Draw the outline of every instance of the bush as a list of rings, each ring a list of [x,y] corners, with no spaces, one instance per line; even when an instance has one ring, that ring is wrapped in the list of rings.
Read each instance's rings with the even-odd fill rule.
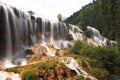
[[[37,67],[38,67],[39,70],[41,68],[44,69],[47,67],[45,62],[40,62],[42,63],[39,63]]]
[[[8,68],[10,69],[6,69],[6,71],[17,73],[21,72],[16,68]]]
[[[72,52],[78,55],[86,56],[90,56],[90,54],[95,53],[95,47],[93,45],[89,45],[86,43],[79,40],[78,41],[77,40],[73,46],[72,51]]]
[[[26,70],[28,71],[24,71],[22,74],[22,80],[38,80],[38,77],[33,70]]]
[[[114,74],[118,73],[116,74],[120,73],[120,71],[117,71],[118,67],[120,67],[120,56],[119,51],[116,47],[108,46],[101,47],[97,47],[90,45],[89,45],[86,43],[82,42],[79,40],[77,41],[76,41],[72,49],[72,53],[76,54],[76,55],[84,57],[89,59],[90,65],[91,63],[93,67],[104,68],[110,72],[110,73]]]
[[[109,76],[109,72],[103,69],[97,68],[92,68],[92,73],[97,79],[101,80],[102,78],[102,80]]]
[[[53,61],[49,61],[48,63],[48,67],[52,69],[57,66],[57,62]]]
[[[76,80],[84,80],[84,77],[82,76],[77,76]]]
[[[103,67],[107,69],[108,71],[113,73],[115,68],[119,66],[120,67],[119,63],[120,65],[120,55],[117,49],[113,47],[105,46],[107,47],[96,48],[96,57],[94,57],[95,59],[100,61],[103,65]]]
[[[84,45],[84,43],[79,40],[77,40],[73,46],[72,51],[73,53],[78,54],[79,54],[79,53],[81,49]]]
[[[63,62],[59,62],[59,65],[63,67],[65,67],[65,64]]]

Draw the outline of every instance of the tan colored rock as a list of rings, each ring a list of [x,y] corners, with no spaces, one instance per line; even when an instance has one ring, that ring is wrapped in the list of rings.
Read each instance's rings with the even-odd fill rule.
[[[8,77],[4,80],[12,80],[12,78],[10,77]]]

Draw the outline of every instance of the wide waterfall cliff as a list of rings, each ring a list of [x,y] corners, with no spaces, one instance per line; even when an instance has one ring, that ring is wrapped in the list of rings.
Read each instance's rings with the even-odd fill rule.
[[[62,51],[60,52],[58,51],[62,49],[71,47],[73,45],[73,41],[78,40],[84,41],[85,42],[89,44],[92,44],[96,46],[103,46],[110,45],[115,46],[113,45],[118,43],[115,41],[110,40],[102,36],[98,30],[92,27],[88,26],[84,27],[80,26],[76,26],[71,24],[67,24],[63,22],[57,21],[51,21],[40,17],[30,16],[29,14],[10,6],[3,4],[0,3],[0,68],[7,68],[11,67],[18,66],[26,65],[31,60],[34,60],[34,58],[39,57],[39,56],[42,52],[43,54],[45,53],[48,57],[41,57],[40,60],[43,61],[41,60],[45,61],[45,58],[47,62],[50,59],[60,62],[63,62],[67,67],[73,70],[79,75],[81,75],[86,78],[88,77],[92,80],[97,80],[97,79],[89,75],[78,63],[74,58],[70,57],[64,57]],[[30,53],[26,53],[26,51],[28,51],[34,48],[35,46],[35,49],[33,50],[35,54],[28,60],[29,56]],[[57,58],[57,55],[61,55],[59,56]],[[5,74],[7,73],[1,72]],[[37,49],[36,47],[37,45]],[[1,78],[1,74],[0,76]]]
[[[33,45],[37,45],[39,43],[43,44],[44,43],[51,43],[54,48],[58,49],[70,47],[72,45],[71,42],[73,40],[82,40],[93,44],[97,46],[104,46],[110,44],[110,45],[114,43],[115,45],[116,43],[116,42],[109,40],[101,35],[99,31],[96,29],[92,27],[88,26],[85,28],[84,28],[69,24],[66,24],[62,22],[56,21],[51,21],[43,19],[39,17],[30,16],[30,15],[13,7],[2,4],[0,4],[0,42],[0,60],[5,62],[6,63],[6,67],[11,65],[7,65],[7,63],[14,63],[15,61],[19,61],[24,65],[26,63],[25,58],[26,54],[25,53],[26,50],[31,48]],[[51,56],[56,56],[54,55],[53,55]],[[23,63],[21,62],[21,61],[23,61]]]

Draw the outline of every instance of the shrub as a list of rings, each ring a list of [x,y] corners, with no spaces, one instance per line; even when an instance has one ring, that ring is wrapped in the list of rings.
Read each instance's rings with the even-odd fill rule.
[[[90,54],[94,53],[95,49],[94,50],[95,47],[91,45],[89,45],[86,43],[79,40],[78,41],[77,40],[73,46],[72,51],[72,52],[78,55],[86,56],[90,56]]]
[[[45,69],[47,67],[45,62],[40,62],[42,63],[39,63],[37,67],[38,67],[38,69],[42,68]]]
[[[65,67],[65,64],[63,62],[59,62],[59,65],[63,67]]]
[[[100,80],[105,78],[109,76],[109,72],[103,69],[97,68],[92,68],[92,73],[96,78]]]
[[[84,77],[82,76],[77,76],[76,80],[84,80]]]
[[[57,66],[57,62],[53,61],[49,61],[48,63],[48,67],[53,69],[53,68]]]
[[[21,72],[16,68],[8,68],[10,69],[6,69],[6,71],[17,73]]]
[[[22,74],[22,80],[38,80],[38,77],[33,70],[26,70],[28,71],[24,71]]]
[[[79,40],[77,41],[76,41],[71,51],[71,53],[73,53],[79,56],[81,56],[89,59],[90,64],[92,64],[92,66],[100,68],[104,68],[113,74],[119,73],[120,75],[120,71],[116,71],[118,70],[118,67],[120,67],[120,56],[118,48],[110,46],[98,47],[92,46],[94,45],[89,45],[86,43],[82,42]]]
[[[105,68],[110,72],[114,72],[114,69],[119,66],[120,67],[119,63],[120,65],[120,55],[117,49],[113,47],[105,46],[107,47],[96,48],[96,57],[94,57],[95,59],[100,61],[103,65],[104,69]]]
[[[78,54],[79,54],[80,50],[84,45],[84,43],[79,40],[77,40],[73,46],[72,51],[73,53]]]

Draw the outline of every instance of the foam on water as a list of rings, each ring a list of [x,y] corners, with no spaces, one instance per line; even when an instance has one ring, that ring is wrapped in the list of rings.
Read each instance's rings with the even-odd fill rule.
[[[21,80],[19,76],[19,74],[16,74],[12,72],[8,72],[0,71],[0,80],[7,80],[5,79],[10,78],[10,80]]]
[[[9,68],[19,66],[23,66],[27,64],[27,60],[23,58],[18,58],[18,59],[11,61],[13,60],[5,59],[5,68]]]

